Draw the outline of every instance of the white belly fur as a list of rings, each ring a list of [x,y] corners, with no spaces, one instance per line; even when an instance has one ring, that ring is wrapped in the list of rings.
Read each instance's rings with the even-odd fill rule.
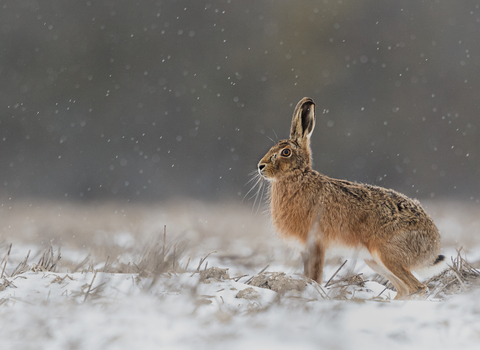
[[[349,247],[341,243],[335,242],[330,244],[325,253],[325,258],[327,259],[339,257],[344,258],[362,259],[373,260],[373,257],[365,246]],[[309,245],[314,243],[314,238],[307,244],[301,242],[296,239],[292,238],[284,238],[284,242],[286,242],[289,247],[300,252],[305,251]]]
[[[351,248],[343,246],[336,246],[334,245],[327,248],[325,253],[326,259],[337,257],[351,258],[356,259],[366,259],[371,260],[373,259],[369,251],[364,247],[359,247]]]

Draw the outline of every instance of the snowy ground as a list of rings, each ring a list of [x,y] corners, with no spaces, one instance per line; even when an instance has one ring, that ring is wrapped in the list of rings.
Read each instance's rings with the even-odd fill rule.
[[[480,340],[480,289],[459,286],[459,293],[447,295],[434,288],[426,301],[392,301],[395,293],[374,280],[374,273],[362,262],[348,262],[325,288],[325,284],[344,260],[330,261],[326,268],[324,284],[320,285],[302,278],[299,254],[273,235],[266,217],[239,206],[215,206],[202,203],[150,206],[109,204],[81,205],[43,203],[13,203],[0,209],[1,230],[0,239],[0,274],[6,269],[0,282],[0,349],[183,349],[238,349],[271,347],[277,349],[318,349],[477,348]],[[457,256],[456,249],[462,247],[468,261],[477,269],[480,256],[480,222],[477,204],[442,202],[424,204],[442,232],[445,256]],[[19,271],[14,271],[30,252],[29,258]],[[263,274],[253,277],[267,266]],[[53,256],[47,250],[53,246]],[[164,242],[164,224],[167,228]],[[60,248],[61,259],[57,260]]]

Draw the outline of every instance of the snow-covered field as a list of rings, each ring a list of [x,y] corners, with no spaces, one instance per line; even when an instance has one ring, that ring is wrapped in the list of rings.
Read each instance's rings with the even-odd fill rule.
[[[362,262],[348,261],[325,287],[326,283],[335,273],[344,260],[331,260],[326,267],[325,281],[320,285],[301,277],[302,266],[298,252],[275,237],[265,216],[242,206],[198,203],[172,203],[162,206],[146,205],[38,203],[14,203],[0,208],[0,263],[0,349],[204,349],[229,348],[322,349],[477,348],[480,341],[480,289],[474,288],[476,273],[468,281],[453,271],[441,281],[432,280],[428,299],[419,301],[392,301],[395,293],[376,280],[373,272]],[[455,258],[460,247],[473,272],[480,264],[480,222],[478,204],[445,202],[423,203],[441,231],[444,245],[442,254]]]

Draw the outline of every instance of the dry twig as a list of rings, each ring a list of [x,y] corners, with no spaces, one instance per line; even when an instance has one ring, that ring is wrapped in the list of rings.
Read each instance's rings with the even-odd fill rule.
[[[257,276],[264,272],[269,266],[270,265],[268,265],[264,267],[260,272],[253,276],[244,283],[248,285],[249,285],[255,276]]]
[[[199,264],[197,268],[190,277],[191,277],[200,271],[200,269],[203,263],[208,257],[209,256],[212,254],[217,253],[217,251],[213,251],[209,253],[203,258],[201,258]]]
[[[91,288],[95,280],[97,273],[97,271],[95,271],[95,273],[93,277],[92,282],[91,282],[85,295],[84,301],[82,302],[85,302],[91,290]]]
[[[11,276],[12,277],[19,275],[29,270],[28,261],[31,251],[29,250],[27,255],[25,259],[21,262],[19,264],[12,273]]]
[[[330,278],[327,282],[324,287],[326,288],[330,283],[332,280],[343,267],[347,262],[349,260],[345,260],[344,262]]]
[[[1,278],[3,278],[5,271],[6,266],[8,261],[12,246],[12,244],[10,244],[9,248],[6,255],[2,261],[2,264],[4,261],[4,264],[1,276],[0,277]]]

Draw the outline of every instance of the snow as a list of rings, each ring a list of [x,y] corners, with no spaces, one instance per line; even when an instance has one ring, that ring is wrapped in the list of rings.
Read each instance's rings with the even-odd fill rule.
[[[358,347],[400,349],[405,347],[424,348],[477,348],[480,335],[480,306],[477,301],[480,296],[479,290],[442,301],[391,301],[395,294],[392,290],[382,293],[382,297],[373,300],[385,287],[375,282],[367,282],[362,290],[355,290],[355,299],[348,301],[324,299],[312,283],[301,293],[281,295],[271,290],[247,285],[230,279],[201,281],[198,273],[193,276],[189,273],[163,275],[151,289],[152,278],[139,278],[137,274],[83,273],[30,272],[8,279],[12,284],[0,293],[0,309],[2,349],[27,348],[34,344],[51,349],[127,349],[131,348],[210,349],[229,347],[235,349],[273,347],[280,349],[319,349],[349,349]],[[236,298],[238,292],[251,287],[255,292],[252,299]]]
[[[0,281],[0,349],[7,349],[214,349],[338,349],[477,349],[480,338],[480,288],[442,300],[430,297],[426,300],[396,301],[394,292],[373,280],[374,274],[363,262],[346,264],[337,277],[349,271],[360,274],[366,282],[362,285],[351,285],[343,289],[346,300],[335,299],[340,290],[332,286],[325,288],[325,283],[342,264],[332,260],[325,268],[325,282],[321,286],[302,277],[294,253],[269,235],[259,235],[249,225],[258,226],[256,218],[245,227],[218,237],[209,230],[186,228],[184,235],[193,241],[191,249],[185,253],[179,264],[184,267],[189,257],[192,261],[187,271],[165,272],[155,277],[151,274],[102,272],[106,260],[85,265],[84,270],[73,273],[62,267],[53,272],[36,269],[11,277],[14,267],[32,250],[29,266],[33,268],[41,250],[31,242],[15,243],[6,268],[7,275]],[[246,282],[266,266],[265,262],[270,263],[264,277],[278,278],[305,284],[305,288],[279,293]],[[107,231],[97,230],[101,239],[91,239],[96,244],[111,244],[127,250],[137,245],[136,234],[120,229],[106,239]],[[86,248],[65,248],[61,250],[64,259],[84,260]],[[229,269],[218,274],[211,270],[214,277],[205,279],[205,265],[208,261],[208,266]],[[215,247],[219,252],[211,254],[196,274],[198,258],[203,257]],[[475,244],[469,246],[469,256],[480,256],[480,247]],[[135,261],[135,253],[130,249],[119,260]],[[443,254],[454,254],[456,247],[450,246],[442,250]],[[223,228],[223,221],[207,218],[211,223]],[[4,244],[0,249],[0,262],[6,252]],[[455,218],[443,220],[447,228]]]

